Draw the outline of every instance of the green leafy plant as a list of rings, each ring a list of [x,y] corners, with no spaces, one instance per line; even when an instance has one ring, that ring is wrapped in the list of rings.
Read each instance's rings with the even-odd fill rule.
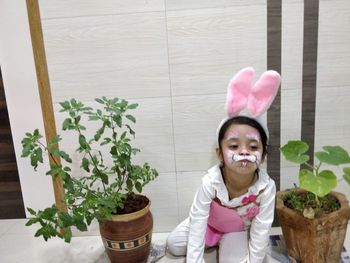
[[[300,169],[299,174],[299,187],[308,192],[302,193],[292,192],[286,196],[285,203],[292,208],[302,212],[307,217],[312,218],[323,211],[332,211],[340,207],[337,203],[336,200],[328,195],[337,185],[338,179],[335,173],[330,169],[321,170],[322,163],[336,166],[350,163],[350,156],[346,150],[339,146],[324,146],[322,151],[316,152],[315,155],[319,162],[314,165],[308,163],[310,157],[307,153],[309,147],[305,142],[298,140],[294,141],[290,141],[280,149],[285,159],[291,162],[299,164],[304,164],[307,168]],[[350,185],[350,167],[343,167],[343,179]]]
[[[125,100],[116,98],[110,99],[103,97],[95,99],[99,106],[93,109],[74,99],[60,103],[62,109],[59,111],[66,113],[68,117],[63,122],[62,127],[64,131],[71,130],[77,132],[77,149],[81,158],[80,162],[81,176],[73,178],[71,168],[72,160],[68,153],[59,149],[58,144],[61,140],[60,135],[54,136],[46,146],[41,140],[42,136],[37,129],[32,133],[27,133],[22,142],[22,157],[30,158],[31,164],[36,171],[39,164],[43,162],[43,154],[47,153],[53,162],[46,174],[62,179],[65,193],[64,202],[69,212],[59,212],[58,208],[54,205],[43,210],[36,211],[30,208],[26,208],[33,217],[25,225],[41,224],[35,236],[42,236],[45,240],[57,236],[70,243],[72,235],[70,227],[74,226],[81,231],[86,231],[88,226],[95,219],[101,222],[106,219],[111,219],[113,214],[119,214],[128,212],[125,206],[128,200],[135,200],[135,191],[141,193],[144,186],[157,177],[159,173],[146,163],[142,165],[133,164],[132,159],[140,150],[131,146],[131,137],[136,136],[131,124],[136,122],[136,118],[127,112],[136,108],[138,104],[130,104]],[[98,122],[100,126],[92,138],[87,138],[84,121]],[[61,158],[62,162],[57,162],[57,157]],[[60,231],[63,227],[66,231]]]

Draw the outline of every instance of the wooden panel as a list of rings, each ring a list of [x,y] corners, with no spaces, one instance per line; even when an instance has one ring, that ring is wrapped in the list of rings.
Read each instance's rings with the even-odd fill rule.
[[[313,164],[313,160],[315,128],[315,118],[316,96],[317,61],[318,33],[319,0],[311,0],[305,1],[304,8],[304,22],[303,55],[303,72],[302,95],[302,116],[301,139],[309,144],[310,160],[310,164]]]
[[[282,1],[276,0],[268,0],[267,3],[267,62],[267,68],[275,70],[281,74],[281,37],[282,5]],[[273,103],[267,113],[267,125],[270,133],[267,163],[267,168],[269,175],[275,180],[277,191],[280,187],[280,151],[279,153],[281,130],[280,132],[281,118],[281,103],[280,96],[281,92],[280,89]]]
[[[26,0],[30,31],[33,53],[39,93],[41,107],[45,130],[46,142],[47,146],[50,143],[52,138],[57,135],[55,121],[51,91],[46,58],[43,35],[38,0]],[[58,177],[52,177],[55,199],[55,204],[59,212],[66,212],[67,208],[64,202],[64,191],[62,178]],[[60,156],[50,156],[49,154],[48,158],[51,166],[60,164]],[[64,234],[65,230],[61,229],[61,234]]]
[[[0,69],[0,219],[21,218],[25,217],[24,207],[22,195],[16,161],[9,120],[2,78],[1,71]]]

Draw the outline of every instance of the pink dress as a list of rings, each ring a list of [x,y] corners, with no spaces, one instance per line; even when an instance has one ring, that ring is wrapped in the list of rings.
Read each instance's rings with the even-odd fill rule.
[[[243,215],[239,215],[235,209],[223,206],[218,198],[215,198],[211,203],[205,238],[205,244],[210,247],[217,245],[223,234],[233,232],[240,232],[245,230],[245,220],[252,220],[259,212],[259,206],[255,205],[255,204],[248,209],[247,214]]]

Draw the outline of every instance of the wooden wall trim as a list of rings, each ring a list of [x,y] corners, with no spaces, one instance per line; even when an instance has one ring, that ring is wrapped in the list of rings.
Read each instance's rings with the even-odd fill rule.
[[[313,157],[315,140],[315,120],[316,98],[317,65],[318,41],[318,28],[319,6],[319,0],[309,0],[304,2],[304,23],[303,46],[303,66],[302,89],[302,103],[301,138],[304,141],[309,144],[310,159],[309,163],[313,165],[314,159]]]
[[[275,98],[273,103],[267,113],[267,124],[270,134],[268,151],[267,164],[267,168],[269,175],[275,180],[277,190],[280,190],[280,154],[279,147],[280,149],[281,127],[281,88],[280,88]],[[280,73],[281,73],[281,41],[282,29],[282,1],[278,0],[268,0],[267,3],[267,69],[272,69]]]
[[[54,113],[49,78],[46,57],[42,30],[40,13],[38,0],[26,0],[30,31],[32,42],[33,52],[38,85],[45,130],[46,139],[48,143],[51,138],[57,134],[56,129]],[[52,178],[56,205],[59,211],[63,212],[68,210],[63,201],[64,195],[63,183],[61,178]],[[55,160],[49,158],[50,165],[54,164],[54,162],[60,163],[60,158],[56,156]]]

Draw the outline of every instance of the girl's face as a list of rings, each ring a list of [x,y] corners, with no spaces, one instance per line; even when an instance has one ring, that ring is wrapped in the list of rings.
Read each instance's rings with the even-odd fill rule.
[[[254,173],[259,166],[262,161],[263,146],[261,140],[259,132],[254,128],[248,125],[242,124],[232,124],[225,133],[224,137],[221,142],[221,150],[217,149],[218,156],[221,161],[223,161],[225,167],[234,172],[242,174],[243,173]]]

